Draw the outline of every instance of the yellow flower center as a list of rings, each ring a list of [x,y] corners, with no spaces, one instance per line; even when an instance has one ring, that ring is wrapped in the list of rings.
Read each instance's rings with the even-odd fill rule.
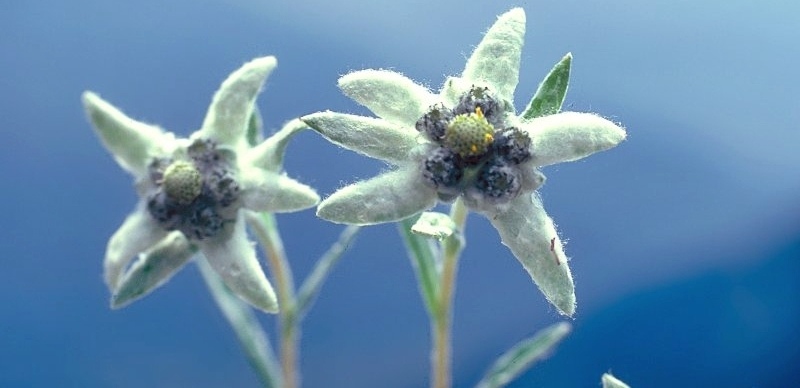
[[[454,152],[463,157],[472,156],[478,156],[485,153],[494,140],[493,134],[494,130],[493,126],[486,120],[480,107],[476,107],[474,113],[462,114],[455,116],[447,126],[443,140],[443,144]]]
[[[164,191],[168,197],[183,205],[189,204],[201,194],[202,186],[202,180],[201,175],[197,168],[191,163],[183,161],[176,161],[167,167],[163,176],[163,185]]]

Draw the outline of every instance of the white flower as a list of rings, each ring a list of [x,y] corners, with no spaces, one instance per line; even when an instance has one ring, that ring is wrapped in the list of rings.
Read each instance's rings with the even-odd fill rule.
[[[229,76],[214,96],[201,128],[187,138],[180,138],[155,126],[133,120],[92,92],[84,92],[83,101],[90,120],[99,136],[121,167],[133,175],[140,200],[136,207],[110,239],[105,256],[105,280],[112,294],[112,307],[120,307],[145,294],[163,283],[192,257],[198,248],[229,288],[246,301],[267,312],[276,312],[278,308],[276,296],[257,259],[254,247],[246,235],[244,211],[279,212],[300,210],[316,205],[320,199],[313,189],[286,176],[281,170],[283,152],[289,137],[305,126],[296,120],[258,146],[251,146],[247,139],[248,126],[254,113],[254,102],[264,82],[276,65],[276,58],[269,56],[250,61]],[[140,260],[130,265],[138,255]]]
[[[546,296],[563,314],[573,315],[575,307],[574,286],[561,243],[552,220],[547,216],[535,191],[545,180],[537,168],[555,163],[572,161],[615,146],[625,138],[625,131],[614,123],[594,114],[567,112],[536,117],[533,107],[517,117],[513,104],[513,94],[517,81],[525,28],[525,12],[516,7],[502,16],[488,31],[469,59],[461,76],[448,78],[439,94],[434,94],[424,87],[398,73],[386,70],[359,70],[341,77],[338,84],[344,93],[375,113],[379,119],[325,111],[302,117],[303,121],[331,141],[341,146],[392,164],[397,167],[374,178],[344,187],[322,201],[316,212],[321,218],[340,223],[366,225],[400,220],[432,207],[439,201],[450,202],[460,196],[468,207],[485,215],[499,231],[503,243],[508,246]],[[570,58],[569,54],[560,65],[566,63],[566,78],[553,76],[553,90],[542,90],[542,100],[557,98],[556,112],[563,101]]]

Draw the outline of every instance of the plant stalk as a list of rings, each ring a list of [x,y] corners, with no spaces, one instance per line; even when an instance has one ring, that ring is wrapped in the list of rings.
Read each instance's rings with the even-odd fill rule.
[[[280,327],[279,332],[280,356],[284,388],[297,388],[299,384],[298,351],[299,326],[296,317],[296,299],[292,272],[287,260],[274,215],[270,213],[263,213],[252,217],[252,226],[255,234],[265,251],[268,262],[276,284],[276,291],[280,310],[278,315]]]
[[[464,246],[463,233],[468,211],[460,198],[452,205],[450,216],[456,226],[456,233],[444,240],[442,244],[443,250],[443,257],[438,301],[432,323],[433,346],[432,353],[432,365],[433,373],[431,387],[436,388],[450,388],[452,384],[452,308],[455,291],[455,281],[460,253]]]

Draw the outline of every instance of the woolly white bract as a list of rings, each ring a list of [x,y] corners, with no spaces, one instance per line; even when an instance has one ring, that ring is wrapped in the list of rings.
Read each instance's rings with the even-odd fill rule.
[[[246,235],[245,212],[287,212],[313,207],[320,199],[313,189],[286,176],[282,171],[282,157],[288,139],[305,125],[296,120],[274,135],[254,147],[247,142],[247,129],[254,111],[254,102],[265,81],[276,65],[276,58],[269,56],[252,60],[230,75],[215,94],[201,128],[187,138],[180,138],[155,126],[133,120],[92,92],[82,94],[85,108],[97,134],[121,167],[133,175],[140,199],[136,207],[110,239],[104,261],[106,283],[112,294],[112,307],[121,307],[148,293],[165,282],[199,250],[230,289],[247,302],[267,312],[278,312],[276,296],[259,263],[253,245]]]
[[[517,116],[513,104],[513,94],[518,81],[519,64],[525,29],[525,12],[520,8],[515,8],[499,17],[469,58],[461,76],[448,78],[438,94],[396,72],[385,70],[369,70],[355,71],[340,78],[339,86],[345,94],[372,111],[379,118],[373,118],[327,111],[304,116],[302,120],[333,143],[368,156],[386,161],[396,168],[376,177],[341,188],[321,202],[317,211],[319,217],[337,223],[364,225],[398,221],[430,208],[440,201],[451,201],[460,195],[468,207],[486,216],[499,232],[503,243],[507,245],[548,299],[563,314],[571,316],[575,310],[574,285],[560,239],[535,190],[544,182],[538,167],[580,159],[595,152],[612,148],[625,139],[626,133],[620,126],[595,114],[570,112],[556,113],[561,105],[567,84],[557,85],[561,93],[540,90],[543,96],[560,95],[555,112],[540,117],[527,111]],[[516,152],[523,156],[515,158],[495,150],[498,137],[503,128],[515,131],[511,134],[519,139]],[[515,162],[485,173],[469,170],[488,169],[481,153],[495,152]],[[498,132],[485,134],[486,144],[463,143],[462,138],[473,141],[475,128],[492,124]],[[447,168],[458,163],[453,158],[468,160],[466,169],[447,176]],[[443,148],[450,153],[439,159],[430,156]],[[484,104],[484,94],[490,95],[491,105]],[[456,182],[443,189],[446,178]],[[455,151],[446,149],[448,144],[457,144]],[[459,123],[446,117],[454,117],[463,117]],[[437,143],[437,135],[446,141]],[[447,135],[456,138],[448,143]],[[565,57],[568,67],[571,56]]]

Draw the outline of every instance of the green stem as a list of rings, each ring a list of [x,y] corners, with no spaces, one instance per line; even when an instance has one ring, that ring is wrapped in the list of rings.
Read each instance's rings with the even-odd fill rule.
[[[452,356],[452,307],[455,290],[455,281],[459,257],[464,245],[463,238],[463,232],[468,211],[459,197],[451,208],[450,216],[456,226],[456,232],[443,241],[443,255],[441,277],[436,313],[432,317],[432,331],[433,339],[432,362],[433,373],[432,388],[449,388],[452,384],[452,374],[451,370]]]
[[[305,314],[310,308],[314,300],[319,293],[324,282],[332,269],[338,262],[342,258],[343,254],[352,242],[361,227],[359,226],[349,225],[340,235],[339,239],[333,244],[317,262],[313,270],[307,277],[298,290],[296,298],[295,311],[296,319],[299,325]]]
[[[411,217],[399,222],[398,227],[405,243],[420,287],[421,295],[430,318],[435,314],[437,302],[439,276],[437,268],[439,255],[433,248],[429,238],[418,235],[410,230],[419,217]]]
[[[285,388],[298,388],[299,373],[298,368],[298,347],[297,343],[300,333],[299,325],[296,319],[296,301],[293,280],[293,276],[284,251],[282,240],[279,234],[275,217],[270,213],[263,213],[249,217],[254,233],[265,251],[270,268],[276,283],[276,289],[280,310],[279,314],[280,330],[279,329],[281,362],[283,373],[283,383]]]

